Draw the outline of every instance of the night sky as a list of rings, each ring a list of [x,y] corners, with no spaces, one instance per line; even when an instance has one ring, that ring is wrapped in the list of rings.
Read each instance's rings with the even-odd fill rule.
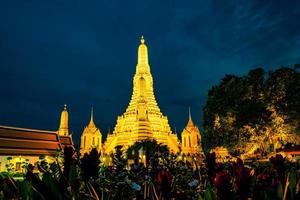
[[[52,130],[58,130],[60,114],[64,104],[68,105],[70,129],[76,142],[89,120],[91,106],[94,107],[95,122],[105,136],[109,126],[112,130],[118,116],[124,112],[130,100],[132,89],[132,81],[137,60],[137,49],[141,35],[144,35],[149,51],[150,66],[154,80],[155,95],[162,112],[168,116],[172,129],[181,132],[188,119],[188,107],[191,106],[194,121],[201,127],[202,108],[205,103],[208,89],[215,84],[226,74],[244,75],[251,69],[262,65],[268,71],[283,65],[292,65],[300,62],[300,1],[225,0],[189,1],[161,0],[141,1],[85,0],[34,0],[6,1],[2,0],[0,4],[0,85],[1,92],[0,105],[0,125]]]

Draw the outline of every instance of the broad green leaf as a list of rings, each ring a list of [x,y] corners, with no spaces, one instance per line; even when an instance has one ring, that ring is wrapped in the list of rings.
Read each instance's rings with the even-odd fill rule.
[[[45,184],[46,186],[56,198],[60,200],[63,199],[63,194],[61,194],[57,180],[52,177],[50,173],[44,173],[43,176],[42,180]]]
[[[292,200],[294,195],[295,191],[294,193],[295,189],[294,191],[296,184],[296,177],[297,179],[296,175],[297,176],[295,171],[293,168],[290,172],[289,181],[289,188],[291,195]]]
[[[204,194],[204,199],[207,200],[215,200],[216,198],[215,192],[211,186],[209,185],[208,185],[206,190]]]
[[[276,191],[278,199],[283,199],[283,188],[281,183],[279,182],[278,186],[277,187],[277,191]]]
[[[204,200],[202,196],[199,194],[198,200]]]
[[[32,185],[27,181],[18,181],[17,184],[18,192],[18,196],[22,198],[23,199],[30,199],[32,195]]]

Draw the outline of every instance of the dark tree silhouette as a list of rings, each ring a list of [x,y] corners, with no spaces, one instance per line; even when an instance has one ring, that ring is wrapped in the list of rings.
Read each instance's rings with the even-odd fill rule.
[[[219,145],[226,147],[232,152],[238,150],[237,145],[242,146],[247,144],[251,136],[248,130],[244,130],[246,126],[254,129],[254,133],[258,136],[263,136],[265,128],[272,127],[272,111],[279,115],[284,116],[284,125],[288,128],[289,134],[300,134],[300,73],[294,69],[284,67],[268,73],[265,73],[261,67],[250,71],[247,75],[240,77],[232,75],[227,75],[221,80],[220,84],[213,86],[208,92],[208,98],[205,106],[203,112],[205,134],[203,136],[203,145],[206,151]]]
[[[95,180],[99,177],[100,161],[100,154],[97,150],[96,148],[93,148],[89,154],[85,153],[83,157],[81,158],[81,162],[80,166],[82,171],[82,174],[81,175],[84,181],[86,181],[92,178]]]

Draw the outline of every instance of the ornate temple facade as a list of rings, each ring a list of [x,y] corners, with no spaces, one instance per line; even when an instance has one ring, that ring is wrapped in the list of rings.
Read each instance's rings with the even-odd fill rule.
[[[96,126],[94,122],[93,115],[93,109],[91,112],[91,116],[89,124],[85,127],[83,132],[81,136],[80,152],[82,156],[83,155],[86,153],[88,153],[93,149],[91,148],[96,148],[100,153],[102,150],[102,134],[98,128]]]
[[[125,149],[129,146],[134,144],[137,141],[148,139],[153,139],[160,143],[169,147],[170,151],[175,153],[179,151],[180,144],[176,134],[172,133],[167,117],[162,114],[154,96],[153,81],[148,60],[148,50],[143,37],[142,36],[141,42],[138,48],[138,59],[135,74],[133,80],[133,90],[130,102],[125,112],[120,116],[118,116],[116,125],[112,133],[108,135],[104,147],[104,151],[107,153],[114,152],[116,145],[122,145]]]
[[[185,155],[189,154],[191,155],[195,153],[199,153],[202,152],[201,143],[201,135],[199,130],[192,120],[192,118],[190,110],[189,111],[189,118],[188,122],[186,126],[182,132],[181,137],[182,138],[181,145],[181,153],[185,154]]]

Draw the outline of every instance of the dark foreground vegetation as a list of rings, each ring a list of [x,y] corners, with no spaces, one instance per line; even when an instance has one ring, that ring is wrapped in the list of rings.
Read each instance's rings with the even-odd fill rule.
[[[38,168],[41,174],[34,174],[33,166],[29,164],[23,180],[16,181],[10,176],[6,174],[1,174],[0,183],[0,199],[99,199],[103,200],[108,199],[180,199],[204,199],[208,200],[219,199],[300,199],[299,193],[300,169],[299,163],[292,163],[280,155],[276,155],[266,162],[253,162],[246,165],[238,158],[236,162],[216,163],[215,153],[206,154],[201,161],[200,155],[194,157],[170,154],[167,148],[162,147],[154,142],[147,141],[135,145],[139,147],[143,146],[144,154],[149,156],[143,165],[131,151],[131,165],[128,159],[122,156],[121,147],[117,148],[115,154],[111,155],[112,166],[105,166],[99,162],[100,154],[94,149],[80,159],[75,151],[71,148],[65,148],[62,160],[50,164],[43,162],[39,163]]]

